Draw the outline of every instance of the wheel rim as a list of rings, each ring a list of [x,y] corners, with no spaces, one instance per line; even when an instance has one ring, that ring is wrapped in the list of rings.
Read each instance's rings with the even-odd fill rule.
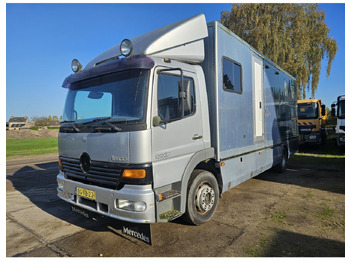
[[[199,213],[203,214],[211,210],[214,205],[215,201],[215,194],[214,190],[210,185],[206,183],[203,183],[198,186],[195,196],[195,202],[196,208]]]

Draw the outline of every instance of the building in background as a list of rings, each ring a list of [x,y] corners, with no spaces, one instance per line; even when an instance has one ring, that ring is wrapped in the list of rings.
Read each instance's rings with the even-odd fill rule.
[[[17,117],[11,116],[11,117],[8,122],[9,124],[8,123],[9,130],[17,130],[25,128],[29,128],[30,127],[30,123],[28,118],[27,116],[23,117]]]

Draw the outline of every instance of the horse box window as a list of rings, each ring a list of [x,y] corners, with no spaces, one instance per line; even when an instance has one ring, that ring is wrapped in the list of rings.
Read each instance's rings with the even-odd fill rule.
[[[234,61],[224,57],[223,60],[223,87],[225,91],[229,91],[241,94],[242,92],[242,72],[241,65],[238,63]]]

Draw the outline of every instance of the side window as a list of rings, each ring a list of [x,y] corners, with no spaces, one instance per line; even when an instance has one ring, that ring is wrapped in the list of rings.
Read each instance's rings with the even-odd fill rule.
[[[181,115],[180,109],[179,92],[179,82],[181,81],[181,77],[167,74],[160,74],[158,78],[158,114],[162,121],[169,122],[180,119]],[[185,108],[184,115],[185,117],[194,114],[195,110],[195,104],[194,83],[193,79],[188,77],[184,77],[184,80],[190,81],[190,90],[191,102],[192,106],[189,110]]]
[[[242,92],[242,72],[241,65],[238,63],[231,60],[226,59],[228,58],[223,58],[223,86],[224,90],[233,92],[241,94]]]

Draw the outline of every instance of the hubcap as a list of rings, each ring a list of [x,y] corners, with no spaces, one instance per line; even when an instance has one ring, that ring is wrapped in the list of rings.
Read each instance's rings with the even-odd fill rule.
[[[199,212],[204,213],[208,211],[213,207],[215,200],[215,195],[214,191],[210,186],[206,184],[203,184],[199,186],[196,194],[196,207]]]

